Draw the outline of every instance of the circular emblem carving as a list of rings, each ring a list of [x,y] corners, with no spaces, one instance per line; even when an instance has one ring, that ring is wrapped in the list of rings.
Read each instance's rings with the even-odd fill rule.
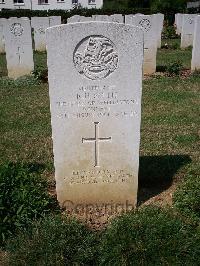
[[[41,34],[45,34],[45,29],[41,27],[39,29],[38,27],[38,32]]]
[[[15,35],[16,36],[21,36],[22,35],[24,30],[21,24],[19,23],[13,23],[10,28],[11,33]]]
[[[118,55],[114,43],[106,37],[97,35],[98,36],[90,36],[82,40],[77,46],[74,52],[73,60],[76,68],[79,73],[92,80],[96,80],[104,78],[108,76],[117,69],[118,65]]]
[[[149,31],[151,27],[151,23],[149,19],[142,19],[139,23],[139,24],[147,33]]]

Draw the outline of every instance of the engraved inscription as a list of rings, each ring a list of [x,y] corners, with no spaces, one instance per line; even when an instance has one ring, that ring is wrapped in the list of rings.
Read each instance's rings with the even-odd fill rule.
[[[102,142],[111,141],[112,138],[110,137],[105,138],[107,137],[102,138],[104,137],[99,137],[99,122],[94,122],[95,128],[95,137],[91,138],[82,138],[82,143],[86,143],[91,142],[95,143],[95,163],[94,167],[99,167],[99,142]]]
[[[71,175],[70,178],[65,178],[65,180],[69,180],[70,185],[71,184],[89,184],[94,183],[98,184],[105,183],[130,183],[133,178],[134,178],[132,174],[122,169],[116,170],[102,169],[94,168],[94,170],[74,170]]]
[[[16,36],[21,36],[22,35],[24,30],[21,24],[19,23],[13,23],[10,28],[11,33],[15,35]]]
[[[151,27],[151,23],[149,19],[142,19],[139,23],[139,24],[143,29],[144,30],[147,32],[149,31]]]
[[[79,73],[92,80],[96,80],[104,78],[108,76],[117,69],[118,65],[118,56],[115,45],[107,38],[103,36],[89,36],[89,37],[81,41],[76,48],[74,52],[74,64]]]
[[[87,86],[82,86],[77,89],[74,93],[71,102],[64,99],[55,102],[57,110],[58,110],[57,115],[58,118],[65,119],[73,118],[74,119],[85,119],[90,118],[94,119],[93,121],[102,117],[122,118],[135,117],[139,115],[135,110],[135,106],[138,105],[138,100],[133,98],[128,98],[125,96],[120,94],[117,90],[115,85],[101,85],[103,86],[95,85],[89,85]],[[117,109],[113,108],[119,106]]]

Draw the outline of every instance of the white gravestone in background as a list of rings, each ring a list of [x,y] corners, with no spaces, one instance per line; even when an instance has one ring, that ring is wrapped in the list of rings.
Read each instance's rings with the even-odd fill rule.
[[[57,25],[61,25],[61,16],[50,16],[49,19],[49,27],[56,26]]]
[[[46,30],[49,26],[49,18],[47,17],[32,17],[31,20],[31,25],[34,30],[34,38],[35,50],[38,51],[45,51],[46,49],[46,41],[45,32]]]
[[[94,21],[99,21],[110,22],[123,23],[124,21],[124,16],[123,18],[122,14],[114,14],[109,16],[107,15],[93,15],[92,18]]]
[[[156,16],[152,15],[143,15],[138,14],[134,15],[128,15],[125,19],[126,23],[139,27],[143,30],[144,34],[144,61],[143,68],[144,74],[152,74],[156,72],[156,64],[157,46],[158,40],[157,35],[157,23]]]
[[[107,22],[105,21],[110,22],[111,21],[110,16],[106,15],[92,15],[92,19],[95,21],[102,21]]]
[[[0,18],[0,53],[5,53],[5,46],[4,35],[3,31],[4,27],[5,22],[6,24],[6,19],[2,18]]]
[[[122,23],[124,23],[124,18],[122,14],[112,14],[114,15],[110,15],[110,18],[111,22]]]
[[[47,29],[47,46],[51,115],[56,185],[58,199],[61,205],[74,204],[97,204],[112,203],[131,204],[135,206],[137,198],[139,155],[141,108],[142,78],[143,43],[143,34],[141,29],[132,26],[117,23],[97,22],[86,22],[65,25]]]
[[[18,78],[18,77],[30,74],[34,69],[32,44],[31,31],[30,20],[27,18],[11,18],[6,21],[4,31],[6,56],[8,72],[8,76],[11,78]]]
[[[194,14],[184,14],[183,17],[182,29],[181,38],[181,48],[186,48],[193,45],[194,32],[194,28],[195,24],[194,22],[196,15]]]
[[[194,36],[193,45],[192,58],[191,69],[194,70],[200,70],[200,16],[198,16],[200,15],[196,16],[195,21],[195,25]]]
[[[73,23],[80,22],[81,16],[79,15],[76,15],[72,16],[67,19],[67,23]]]
[[[158,37],[157,42],[157,48],[161,48],[162,36],[163,27],[164,19],[164,15],[160,13],[153,15],[156,16],[157,24],[156,22],[157,30],[157,39]]]
[[[77,15],[75,15],[67,19],[67,23],[71,23],[82,22],[92,21],[93,19],[90,17],[81,16]]]
[[[125,24],[130,24],[131,25],[133,21],[133,17],[136,15],[132,14],[128,14],[130,15],[125,15]]]
[[[181,35],[182,29],[183,18],[184,14],[178,13],[175,15],[175,21],[176,33],[179,35]]]

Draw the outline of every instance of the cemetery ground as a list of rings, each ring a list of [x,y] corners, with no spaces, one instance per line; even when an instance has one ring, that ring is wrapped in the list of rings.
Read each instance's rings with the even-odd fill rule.
[[[127,214],[115,219],[107,226],[106,219],[100,224],[89,220],[89,228],[81,223],[62,218],[56,203],[51,197],[55,195],[55,188],[50,118],[48,87],[46,80],[46,53],[35,53],[34,58],[36,66],[35,76],[21,78],[15,81],[5,78],[6,72],[5,55],[0,55],[0,88],[1,92],[0,117],[1,140],[0,145],[1,154],[0,183],[3,193],[0,197],[0,212],[4,215],[3,220],[0,216],[3,232],[1,237],[2,245],[0,263],[12,265],[140,265],[200,265],[200,228],[199,224],[200,214],[200,192],[199,167],[198,163],[199,157],[199,101],[200,73],[190,73],[191,49],[183,50],[178,49],[180,40],[163,40],[163,48],[158,51],[157,62],[158,71],[166,71],[144,79],[143,84],[140,159],[138,203],[138,210],[134,213]],[[46,179],[47,183],[41,180]],[[20,180],[24,178],[25,182]]]

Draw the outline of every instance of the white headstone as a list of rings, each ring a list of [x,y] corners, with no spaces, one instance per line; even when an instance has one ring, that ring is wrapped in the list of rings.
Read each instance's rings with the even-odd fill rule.
[[[90,204],[119,203],[124,204],[128,202],[135,206],[137,198],[139,155],[141,109],[142,78],[143,34],[141,29],[118,23],[96,22],[86,22],[65,25],[47,29],[47,46],[52,129],[57,196],[60,204],[64,206],[70,202],[74,204]]]
[[[139,14],[135,15],[129,15],[127,16],[125,21],[129,23],[127,24],[133,25],[139,27],[143,30],[144,34],[144,63],[143,68],[144,74],[152,74],[157,71],[156,70],[156,61],[158,37],[157,30],[157,21],[156,16],[152,15],[142,15]]]
[[[4,35],[3,31],[4,27],[5,22],[6,24],[6,19],[0,18],[0,54],[3,53],[5,53],[5,46]]]
[[[128,14],[130,15],[125,15],[125,24],[131,24],[129,25],[133,24],[133,17],[135,17],[135,15],[133,14]]]
[[[182,29],[183,19],[183,15],[185,14],[178,14],[177,23],[177,34],[180,35],[181,35]]]
[[[157,28],[157,39],[158,37],[157,42],[157,48],[161,48],[162,34],[163,28],[164,18],[164,14],[158,13],[159,14],[155,14],[157,22],[156,24]]]
[[[193,45],[192,58],[191,69],[194,70],[200,70],[200,15],[198,15],[197,17],[196,15],[195,22],[194,38]]]
[[[50,16],[49,19],[49,27],[56,26],[57,25],[61,25],[61,16]]]
[[[75,16],[70,17],[67,19],[67,23],[73,23],[80,22],[80,17],[82,16],[78,15],[73,15]]]
[[[87,17],[78,15],[75,15],[67,19],[67,23],[71,23],[82,22],[92,21],[93,19],[91,17]]]
[[[113,22],[120,23],[124,23],[124,18],[122,14],[114,14],[110,16],[110,20]]]
[[[181,48],[186,48],[193,45],[194,32],[194,28],[195,24],[194,22],[196,15],[196,14],[184,14],[183,17],[182,29],[181,38]]]
[[[31,25],[34,30],[34,36],[35,50],[38,51],[45,51],[46,49],[46,41],[45,32],[46,30],[49,26],[49,18],[47,17],[32,17],[31,20]]]
[[[176,33],[179,35],[181,35],[182,29],[183,15],[185,14],[178,13],[176,14],[175,15],[175,21]]]
[[[109,22],[124,23],[124,16],[123,18],[122,14],[115,14],[111,15],[92,15],[93,22],[94,21],[100,21]]]
[[[111,20],[110,16],[106,15],[92,15],[93,22],[94,21],[102,21],[107,22],[105,21],[110,22],[111,22]]]
[[[6,56],[8,72],[8,76],[11,78],[17,78],[21,76],[30,74],[34,70],[33,55],[32,44],[31,31],[30,20],[27,18],[11,18],[6,21],[4,31]]]

